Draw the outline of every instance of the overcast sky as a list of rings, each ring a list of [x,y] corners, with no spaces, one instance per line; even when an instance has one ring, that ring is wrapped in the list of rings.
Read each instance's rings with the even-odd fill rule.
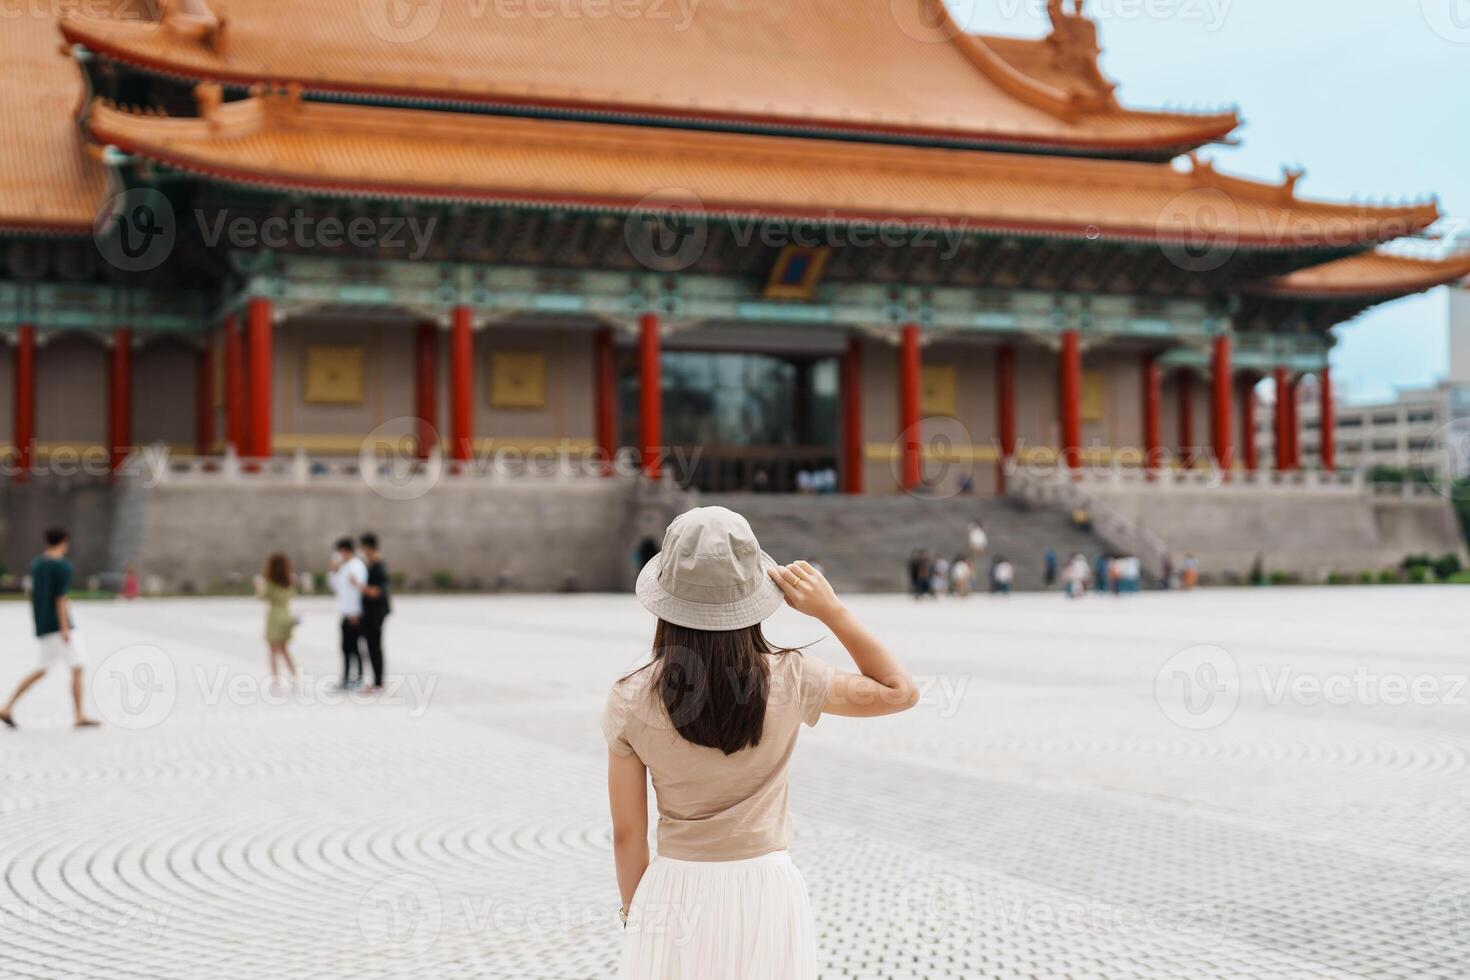
[[[1207,148],[1225,170],[1276,180],[1284,163],[1302,163],[1309,172],[1298,191],[1305,197],[1399,199],[1437,193],[1449,226],[1470,232],[1470,0],[1088,0],[1087,7],[1099,23],[1105,72],[1119,84],[1123,103],[1140,108],[1175,106],[1206,108],[1238,105],[1246,125],[1237,133],[1244,146]],[[1341,342],[1334,353],[1334,369],[1346,396],[1354,401],[1390,397],[1396,388],[1434,383],[1448,370],[1448,295],[1442,290],[1377,308],[1336,330]],[[957,18],[974,30],[1040,37],[1046,30],[1045,0],[947,0]]]

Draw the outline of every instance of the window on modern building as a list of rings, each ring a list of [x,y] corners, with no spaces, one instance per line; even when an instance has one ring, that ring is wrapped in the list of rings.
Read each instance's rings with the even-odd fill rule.
[[[1398,424],[1399,418],[1396,414],[1390,415],[1379,414],[1373,417],[1373,425],[1378,426],[1392,426]]]
[[[1337,428],[1341,429],[1350,428],[1361,428],[1364,424],[1364,418],[1361,416],[1345,416],[1339,418],[1337,424]]]
[[[1372,445],[1374,452],[1396,452],[1399,448],[1398,440],[1375,440]]]

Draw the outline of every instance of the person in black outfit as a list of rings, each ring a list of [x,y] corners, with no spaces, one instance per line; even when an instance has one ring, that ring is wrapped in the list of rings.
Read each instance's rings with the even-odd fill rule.
[[[366,645],[373,676],[373,684],[369,692],[381,691],[384,675],[383,630],[385,621],[391,610],[388,573],[380,552],[376,534],[368,533],[361,536],[359,541],[367,568],[367,576],[363,594],[363,614],[361,624],[361,635]]]

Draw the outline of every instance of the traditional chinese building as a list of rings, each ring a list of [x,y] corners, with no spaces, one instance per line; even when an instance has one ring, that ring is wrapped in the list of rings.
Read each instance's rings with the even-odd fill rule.
[[[1295,398],[1281,398],[1276,453],[1262,460],[1251,423],[1255,385],[1269,376],[1285,391],[1312,374],[1330,419],[1332,328],[1369,307],[1470,274],[1470,260],[1413,261],[1380,250],[1438,220],[1437,203],[1332,203],[1302,197],[1297,172],[1267,183],[1219,172],[1201,150],[1234,138],[1237,114],[1146,111],[1123,105],[1098,67],[1097,31],[1078,4],[1051,3],[1052,32],[1038,40],[970,35],[934,0],[810,0],[794,4],[641,0],[573,15],[519,6],[305,0],[181,0],[95,14],[56,0],[0,30],[0,226],[6,263],[0,273],[0,373],[16,394],[0,403],[0,421],[23,468],[65,449],[103,449],[118,461],[134,446],[164,443],[176,454],[357,456],[368,433],[404,435],[462,462],[496,447],[637,448],[652,469],[667,447],[701,451],[688,480],[700,489],[793,488],[799,470],[833,469],[846,493],[884,494],[923,483],[926,458],[972,463],[980,490],[1002,489],[1007,458],[1167,466],[1212,460],[1234,470],[1336,468],[1331,439],[1311,461],[1297,449]]]

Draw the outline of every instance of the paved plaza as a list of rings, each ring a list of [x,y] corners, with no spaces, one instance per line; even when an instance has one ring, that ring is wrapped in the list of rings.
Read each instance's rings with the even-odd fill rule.
[[[1049,594],[916,605],[901,597],[858,597],[855,606],[925,679],[924,705],[904,717],[866,722],[829,718],[804,734],[793,776],[794,854],[814,894],[823,976],[1026,978],[1463,978],[1470,951],[1470,666],[1464,592],[1449,587],[1207,592],[1071,602]],[[21,732],[0,731],[0,978],[222,978],[601,978],[615,975],[616,904],[598,723],[605,687],[641,654],[653,624],[629,597],[401,598],[389,627],[390,665],[405,681],[374,704],[335,696],[335,621],[326,600],[298,602],[306,686],[285,698],[263,686],[262,605],[251,600],[168,600],[80,605],[104,730],[71,732],[62,677],[51,676],[18,711]],[[0,685],[8,689],[32,663],[26,606],[0,603]],[[783,611],[769,631],[781,643],[817,641],[821,629]],[[848,663],[829,638],[812,652],[839,665]]]

